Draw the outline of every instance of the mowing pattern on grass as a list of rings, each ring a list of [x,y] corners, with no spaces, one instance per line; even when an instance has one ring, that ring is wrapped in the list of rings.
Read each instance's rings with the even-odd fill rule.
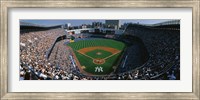
[[[120,57],[122,53],[124,48],[125,48],[125,44],[121,42],[109,39],[95,39],[93,40],[83,40],[76,42],[68,44],[72,49],[81,65],[79,68],[84,68],[83,70],[94,75],[104,75],[108,74],[113,71],[113,65],[114,67],[117,61],[118,63],[119,57]]]

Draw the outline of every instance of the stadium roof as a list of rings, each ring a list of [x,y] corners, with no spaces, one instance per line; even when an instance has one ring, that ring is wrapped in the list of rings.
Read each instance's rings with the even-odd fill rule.
[[[180,25],[180,20],[168,20],[170,21],[165,21],[153,24],[146,24],[132,23],[133,24],[139,25],[138,24],[140,25],[149,26],[156,26],[169,25]]]
[[[38,27],[42,27],[46,28],[51,27],[55,27],[53,26],[48,26],[36,24],[25,22],[20,21],[20,26],[27,26]],[[59,25],[54,25],[57,26],[61,26]]]
[[[180,20],[171,20],[169,21],[162,22],[160,23],[154,24],[151,26],[155,26],[166,25],[176,25],[180,24]]]

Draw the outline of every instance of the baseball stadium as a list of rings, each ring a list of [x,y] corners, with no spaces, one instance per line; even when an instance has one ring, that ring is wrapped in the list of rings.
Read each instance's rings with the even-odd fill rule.
[[[89,24],[71,25],[71,23],[65,23],[65,24],[49,26],[40,24],[25,20],[20,20],[20,67],[19,76],[20,80],[180,80],[180,20],[174,19],[169,20],[162,20],[159,22],[156,21],[152,24],[136,23],[132,22],[120,24],[124,20],[111,20],[95,21]]]

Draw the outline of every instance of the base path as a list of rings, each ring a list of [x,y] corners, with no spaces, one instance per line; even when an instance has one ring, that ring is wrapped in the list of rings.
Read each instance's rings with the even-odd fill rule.
[[[93,76],[94,75],[83,70],[84,66],[82,67],[79,61],[74,53],[72,48],[68,46],[66,47],[69,48],[69,49],[72,53],[74,59],[77,67],[79,68],[80,72],[84,74],[89,76]]]
[[[107,59],[121,52],[121,51],[114,48],[101,46],[98,46],[94,47],[88,47],[75,51],[87,57],[92,59],[93,61],[93,63],[98,64],[104,64],[106,60]],[[85,53],[95,50],[98,49],[110,52],[113,54],[111,55],[101,59],[97,58],[97,59],[85,54]]]

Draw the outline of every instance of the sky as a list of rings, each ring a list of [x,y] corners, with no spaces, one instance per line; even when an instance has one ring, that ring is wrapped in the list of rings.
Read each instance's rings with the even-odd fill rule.
[[[92,24],[92,22],[100,22],[105,23],[105,20],[89,20],[91,19],[81,20],[77,19],[73,20],[65,20],[61,19],[63,20],[56,19],[48,20],[50,19],[46,20],[43,19],[39,20],[40,19],[34,20],[29,20],[25,19],[27,20],[20,20],[21,22],[25,22],[41,25],[48,26],[52,26],[64,24],[71,23],[72,26],[76,26],[84,24]],[[121,24],[126,23],[131,23],[129,22],[135,23],[139,22],[141,24],[154,24],[162,22],[172,20],[170,19],[141,19],[125,20],[121,20],[119,19]]]

